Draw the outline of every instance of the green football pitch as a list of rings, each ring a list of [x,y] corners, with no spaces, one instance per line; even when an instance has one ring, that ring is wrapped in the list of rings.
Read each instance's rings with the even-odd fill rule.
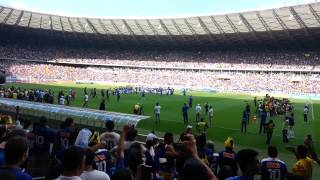
[[[182,118],[181,109],[184,102],[188,102],[188,95],[193,95],[193,107],[189,112],[189,121],[195,128],[195,105],[199,104],[203,105],[207,102],[213,106],[214,110],[214,114],[213,127],[207,130],[207,135],[209,139],[214,140],[218,146],[222,146],[223,141],[229,136],[234,138],[237,148],[242,147],[253,148],[266,154],[266,135],[259,133],[259,117],[256,124],[252,123],[252,113],[247,133],[241,133],[240,130],[242,112],[247,102],[251,105],[251,112],[255,112],[253,100],[253,96],[241,94],[211,93],[207,92],[188,92],[187,96],[183,96],[181,92],[175,90],[175,95],[171,96],[162,95],[164,96],[148,94],[143,98],[138,94],[121,95],[120,103],[116,101],[116,97],[111,95],[109,102],[106,103],[107,109],[109,111],[128,113],[132,113],[134,105],[138,103],[144,104],[144,114],[152,118],[140,121],[137,126],[140,133],[147,133],[151,130],[155,130],[157,134],[161,136],[165,132],[171,132],[178,135],[185,129]],[[320,127],[320,101],[311,101],[312,110],[309,115],[310,124],[303,124],[303,108],[306,100],[298,99],[289,99],[294,103],[295,123],[295,138],[286,145],[282,143],[282,117],[272,117],[276,125],[272,141],[272,145],[276,146],[289,162],[294,162],[294,156],[287,151],[285,147],[303,144],[303,139],[308,133],[313,136],[318,152],[320,147],[320,131],[316,129]],[[91,88],[97,88],[97,98],[89,98],[89,108],[98,109],[101,100],[100,89],[104,89],[114,87],[114,85],[81,84],[67,83],[55,83],[53,84],[7,84],[7,86],[15,85],[15,87],[28,88],[33,88],[50,89],[54,91],[56,96],[58,91],[62,90],[66,93],[72,87],[76,92],[76,100],[71,102],[71,106],[81,107],[83,103],[83,91],[84,87],[88,88],[89,93]],[[153,108],[156,102],[159,102],[161,107],[161,117],[160,125],[156,125],[153,116]],[[58,100],[55,97],[55,102]],[[260,100],[262,97],[258,97]]]

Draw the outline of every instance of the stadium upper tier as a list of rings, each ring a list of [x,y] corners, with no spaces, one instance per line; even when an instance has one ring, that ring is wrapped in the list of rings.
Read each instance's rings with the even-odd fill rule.
[[[0,15],[1,31],[5,32],[15,33],[19,30],[30,33],[38,33],[37,37],[42,37],[47,36],[55,39],[58,37],[66,40],[73,39],[94,42],[100,42],[108,45],[124,45],[165,46],[172,45],[183,47],[205,46],[210,45],[214,46],[233,45],[262,44],[272,43],[292,45],[304,43],[309,44],[319,44],[320,36],[320,3],[293,6],[257,11],[219,15],[178,18],[150,19],[106,19],[78,17],[69,17],[46,14],[14,9],[0,6]],[[13,32],[12,27],[17,31]]]

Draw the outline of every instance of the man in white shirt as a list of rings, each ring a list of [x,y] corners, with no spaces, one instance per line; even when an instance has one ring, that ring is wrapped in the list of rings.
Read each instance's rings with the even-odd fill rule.
[[[307,123],[308,121],[308,115],[309,109],[307,105],[306,104],[303,111],[304,117],[304,123]]]
[[[201,114],[201,105],[199,104],[197,104],[196,108],[195,106],[196,116],[196,122],[200,122]]]
[[[64,152],[61,162],[62,162],[63,173],[55,180],[81,180],[80,176],[82,173],[84,168],[85,162],[85,153],[83,149],[79,147],[75,146],[72,146]]]
[[[80,178],[83,180],[110,180],[109,175],[104,172],[96,170],[93,167],[94,162],[95,154],[92,150],[88,148],[86,151],[86,156],[84,172],[81,174]]]
[[[88,103],[89,97],[87,93],[84,95],[84,102],[83,107],[88,108]]]
[[[61,96],[59,100],[59,104],[62,105],[66,104],[65,103],[65,99],[64,96]]]
[[[213,115],[213,108],[210,104],[208,114],[209,126],[210,127],[212,127]]]
[[[156,124],[160,124],[160,113],[161,105],[160,107],[159,102],[157,102],[154,108],[154,111]]]

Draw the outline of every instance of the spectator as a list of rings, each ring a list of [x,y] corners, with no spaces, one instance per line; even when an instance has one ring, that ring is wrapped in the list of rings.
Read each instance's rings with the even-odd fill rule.
[[[309,134],[308,134],[304,141],[304,145],[305,145],[308,151],[308,156],[314,160],[320,165],[320,161],[316,152],[316,151],[312,138],[313,137]]]
[[[305,180],[312,179],[312,173],[313,169],[312,164],[312,160],[307,157],[307,155],[308,151],[306,147],[302,145],[298,145],[300,146],[297,146],[296,153],[297,162],[294,165],[292,169],[293,174],[300,177],[301,178]]]
[[[82,173],[84,169],[85,165],[85,153],[83,149],[79,147],[75,146],[71,146],[71,147],[67,149],[64,153],[61,161],[62,163],[63,169],[63,173],[55,180],[66,180],[70,179],[75,180],[81,180],[80,176]]]
[[[219,155],[219,168],[221,169],[225,166],[230,166],[232,168],[233,172],[232,176],[238,175],[237,174],[238,168],[236,158],[236,151],[235,153],[233,149],[234,145],[234,140],[230,137],[229,136],[225,142],[224,141],[225,150],[220,152]]]
[[[103,99],[100,104],[99,109],[100,110],[105,111],[106,109],[105,100]]]
[[[283,180],[286,178],[287,168],[285,163],[277,158],[278,154],[278,151],[276,147],[270,146],[268,148],[268,153],[269,157],[261,160],[261,180]]]
[[[27,140],[23,137],[16,136],[8,140],[5,146],[4,155],[5,153],[5,161],[6,163],[0,168],[0,172],[7,171],[14,175],[17,180],[31,180],[32,178],[30,175],[25,173],[21,171],[20,166],[25,162],[28,157],[28,147]]]
[[[238,176],[227,178],[227,180],[235,180],[250,179],[254,179],[254,175],[258,172],[259,161],[257,155],[258,157],[258,152],[255,151],[250,149],[243,149],[238,152],[237,157],[236,159],[242,173],[242,175],[240,176]]]
[[[85,152],[85,166],[84,171],[81,175],[80,178],[83,180],[110,180],[109,175],[104,172],[96,170],[92,167],[96,164],[94,163],[95,153],[90,149],[86,149]]]
[[[77,130],[75,128],[75,124],[73,119],[71,118],[66,118],[66,120],[62,123],[62,127],[61,128],[58,132],[57,134],[58,138],[57,147],[57,156],[60,157],[62,156],[63,151],[67,149],[74,144],[75,141],[78,134]]]
[[[196,118],[196,122],[199,122],[201,117],[201,108],[200,104],[197,104],[196,108],[195,106]]]
[[[273,135],[273,131],[275,127],[275,123],[274,125],[273,120],[269,120],[269,121],[266,125],[267,139],[266,144],[269,145],[270,145],[272,136]]]
[[[120,136],[118,133],[114,132],[114,122],[110,120],[105,123],[106,132],[105,132],[100,136],[100,140],[105,142],[106,144],[106,149],[109,150],[113,149],[119,142]]]

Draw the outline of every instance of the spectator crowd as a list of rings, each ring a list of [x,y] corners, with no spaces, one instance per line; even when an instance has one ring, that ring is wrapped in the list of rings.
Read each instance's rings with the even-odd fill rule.
[[[305,140],[304,145],[289,148],[295,154],[297,161],[290,167],[283,161],[278,158],[278,149],[272,145],[268,147],[268,156],[259,161],[258,152],[252,149],[242,149],[237,152],[234,148],[235,140],[229,136],[224,143],[224,149],[217,151],[213,142],[207,139],[205,133],[196,134],[190,125],[182,132],[178,140],[174,140],[174,135],[169,132],[165,133],[162,142],[153,131],[148,134],[145,141],[141,142],[136,140],[138,132],[133,125],[124,125],[121,132],[114,131],[114,125],[113,121],[107,121],[103,133],[86,128],[78,129],[72,118],[67,118],[58,129],[50,127],[47,118],[43,116],[39,120],[31,121],[19,116],[14,119],[7,115],[2,115],[0,130],[1,135],[0,148],[0,179],[7,179],[29,180],[33,178],[52,179],[63,180],[67,179],[82,180],[134,180],[149,180],[153,179],[164,180],[180,179],[185,180],[226,179],[231,180],[250,179],[312,179],[313,162],[311,153],[315,153],[311,147],[312,139],[308,136]],[[22,122],[18,126],[17,121]]]
[[[175,87],[195,89],[213,89],[217,91],[230,92],[266,92],[299,93],[320,93],[320,81],[319,74],[315,74],[309,73],[305,74],[288,72],[284,73],[273,73],[241,72],[219,71],[203,71],[167,70],[136,68],[88,67],[65,66],[61,65],[17,62],[7,60],[0,63],[0,68],[5,70],[8,76],[14,77],[15,81],[26,82],[75,81],[96,81],[112,83],[131,83],[138,86],[149,86],[152,81],[152,87]]]
[[[208,68],[245,69],[258,69],[263,70],[270,69],[309,70],[320,70],[320,57],[319,50],[249,50],[213,51],[196,51],[192,52],[180,51],[152,51],[144,50],[140,51],[120,50],[83,49],[62,48],[52,47],[42,47],[28,46],[22,47],[17,45],[15,46],[9,45],[5,46],[1,45],[0,48],[0,58],[25,59],[30,60],[41,60],[46,61],[76,63],[114,65],[121,65],[161,67],[176,68]]]

